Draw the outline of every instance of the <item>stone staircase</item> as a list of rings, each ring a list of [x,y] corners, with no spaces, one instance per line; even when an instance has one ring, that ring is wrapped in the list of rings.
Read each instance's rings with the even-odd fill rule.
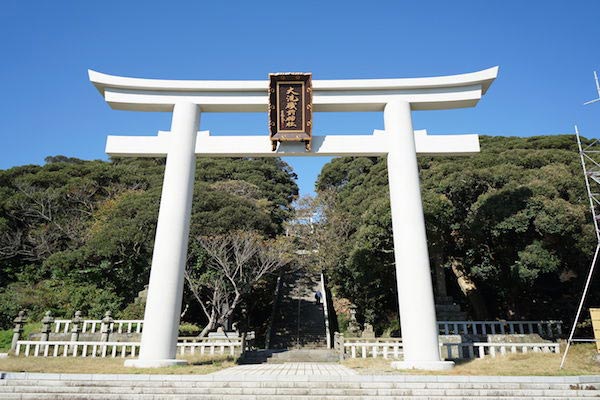
[[[323,304],[316,304],[314,296],[315,292],[320,289],[320,278],[318,274],[312,274],[300,271],[282,277],[280,293],[271,325],[270,349],[246,353],[243,360],[244,363],[250,363],[267,362],[271,363],[294,362],[339,362],[339,357],[335,351],[326,348],[326,331]]]
[[[300,349],[293,349],[273,354],[272,358],[267,361],[270,363],[278,363],[301,362],[339,362],[340,356],[337,351],[324,348],[304,348]]]
[[[462,311],[460,305],[456,304],[451,296],[435,296],[435,303],[436,317],[438,321],[463,321],[467,320],[467,313],[464,311]]]
[[[338,352],[334,350],[323,348],[320,349],[312,348],[306,349],[280,349],[258,350],[246,352],[243,357],[239,360],[239,364],[259,364],[263,363],[276,364],[295,362],[309,362],[330,363],[339,362],[340,356]]]
[[[186,399],[278,399],[297,400],[338,399],[351,400],[433,399],[499,399],[510,400],[591,399],[600,397],[600,377],[523,377],[392,375],[371,376],[346,374],[332,375],[325,374],[293,375],[294,369],[288,369],[289,375],[231,375],[227,374],[193,375],[112,375],[0,373],[0,398],[7,400],[37,400],[78,399],[129,400],[162,399],[182,400]]]
[[[326,335],[323,304],[316,304],[314,297],[315,292],[320,289],[319,275],[298,271],[283,277],[279,300],[272,325],[270,349],[313,348],[323,348],[326,343]]]

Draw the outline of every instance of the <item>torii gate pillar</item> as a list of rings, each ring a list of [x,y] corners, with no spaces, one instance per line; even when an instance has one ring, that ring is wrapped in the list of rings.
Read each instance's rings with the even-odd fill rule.
[[[391,363],[393,367],[403,369],[416,369],[437,370],[453,368],[454,363],[440,360],[438,336],[425,226],[421,197],[415,143],[412,124],[410,103],[402,101],[393,101],[386,104],[384,111],[384,123],[386,134],[390,136],[390,148],[387,159],[395,263],[404,356],[404,361]]]
[[[195,104],[187,102],[179,102],[174,105],[172,118],[171,137],[168,148],[155,240],[144,318],[144,322],[139,359],[126,360],[124,365],[141,368],[153,368],[187,363],[187,361],[176,359],[176,346],[179,329],[181,307],[184,283],[184,271],[187,259],[190,220],[196,163],[195,149],[200,113],[199,107]]]

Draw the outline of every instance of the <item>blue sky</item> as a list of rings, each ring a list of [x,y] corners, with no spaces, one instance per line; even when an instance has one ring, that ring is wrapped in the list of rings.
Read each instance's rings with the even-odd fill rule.
[[[523,136],[572,132],[575,123],[586,137],[600,137],[600,103],[582,107],[582,102],[596,98],[592,70],[600,70],[600,1],[459,1],[193,1],[3,1],[0,10],[0,46],[3,56],[0,65],[0,95],[1,125],[0,170],[22,164],[41,164],[46,156],[59,154],[86,159],[105,159],[104,147],[107,134],[153,135],[171,126],[168,113],[144,113],[111,110],[87,79],[87,69],[123,76],[171,79],[266,79],[269,72],[294,71],[313,72],[313,79],[391,78],[448,75],[475,71],[497,65],[501,67],[499,77],[477,107],[471,109],[413,113],[414,128],[428,130],[430,134],[459,133]],[[317,113],[313,133],[369,133],[384,126],[381,113]],[[266,133],[267,114],[203,114],[201,128],[220,134]],[[290,158],[303,193],[310,193],[325,158]]]

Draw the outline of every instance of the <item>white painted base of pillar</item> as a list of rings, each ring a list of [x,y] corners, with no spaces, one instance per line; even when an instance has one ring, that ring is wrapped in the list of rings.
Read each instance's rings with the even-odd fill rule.
[[[183,365],[187,365],[188,361],[184,360],[172,359],[145,360],[136,359],[125,360],[124,365],[125,367],[142,368],[156,368],[174,366]]]
[[[448,370],[452,369],[455,365],[454,361],[396,361],[391,363],[391,367],[395,369],[413,369],[422,370],[437,371]]]

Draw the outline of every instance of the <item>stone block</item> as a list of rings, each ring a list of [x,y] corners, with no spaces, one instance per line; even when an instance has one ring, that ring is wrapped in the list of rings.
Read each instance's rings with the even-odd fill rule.
[[[542,339],[541,335],[535,334],[487,334],[487,342],[492,343],[537,343],[550,342],[550,341]]]

